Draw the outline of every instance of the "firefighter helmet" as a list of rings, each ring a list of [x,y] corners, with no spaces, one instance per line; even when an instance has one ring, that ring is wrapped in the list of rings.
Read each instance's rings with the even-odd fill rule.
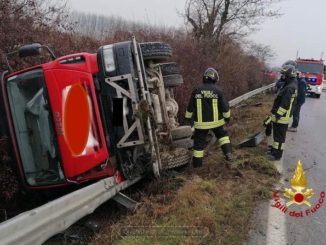
[[[296,69],[297,67],[297,63],[296,62],[292,60],[289,60],[285,62],[282,66],[283,67],[287,65],[291,65],[295,67]]]
[[[295,78],[296,76],[296,70],[294,66],[292,65],[285,65],[282,67],[281,74],[282,74],[286,77],[284,78]]]
[[[217,71],[213,68],[209,68],[204,72],[203,79],[204,83],[215,83],[219,81],[219,75]]]

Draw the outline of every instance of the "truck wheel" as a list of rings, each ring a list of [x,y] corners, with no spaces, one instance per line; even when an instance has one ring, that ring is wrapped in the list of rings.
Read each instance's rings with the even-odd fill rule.
[[[177,148],[181,148],[188,149],[193,148],[194,143],[193,139],[189,138],[182,138],[184,139],[173,140],[173,146]]]
[[[165,76],[177,74],[181,74],[181,70],[179,65],[177,63],[173,62],[169,63],[161,63],[160,66],[162,74],[162,76]]]
[[[174,74],[174,75],[163,76],[163,80],[165,87],[173,87],[183,84],[183,79],[182,75],[178,74]]]
[[[321,95],[319,94],[315,94],[315,97],[319,99]]]
[[[176,128],[171,130],[172,139],[175,140],[186,138],[191,138],[192,134],[193,134],[192,129],[190,126],[183,125],[185,126],[180,126]]]
[[[171,57],[172,55],[172,51],[171,46],[165,43],[157,42],[150,42],[146,43],[140,43],[140,46],[144,61],[145,60],[165,60]]]
[[[190,163],[191,159],[191,151],[188,150],[183,148],[177,148],[171,151],[162,152],[160,155],[162,167],[163,170],[170,169],[182,166],[187,164]]]

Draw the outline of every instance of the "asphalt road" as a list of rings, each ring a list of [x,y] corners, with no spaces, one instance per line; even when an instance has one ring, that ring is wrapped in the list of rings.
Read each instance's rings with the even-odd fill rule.
[[[288,132],[287,137],[285,153],[280,167],[282,174],[281,184],[277,188],[283,189],[290,188],[290,182],[299,159],[301,160],[305,171],[305,176],[307,180],[308,188],[313,188],[314,192],[314,196],[310,198],[311,208],[315,207],[320,198],[320,193],[326,190],[326,93],[324,92],[320,99],[312,98],[307,98],[305,103],[302,108],[301,115],[300,124],[296,133]],[[299,245],[314,244],[318,245],[326,244],[326,197],[318,210],[313,215],[310,208],[305,205],[300,206],[292,204],[286,214],[274,207],[275,202],[272,200],[267,203],[262,203],[256,211],[252,224],[253,229],[250,234],[247,244],[292,244]],[[303,217],[290,217],[289,211],[303,212]],[[290,200],[281,198],[281,204]]]

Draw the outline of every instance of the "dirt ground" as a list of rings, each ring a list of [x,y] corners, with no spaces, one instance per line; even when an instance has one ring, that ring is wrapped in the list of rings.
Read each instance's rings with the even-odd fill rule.
[[[266,144],[265,140],[256,148],[241,148],[236,145],[248,136],[263,130],[262,122],[272,107],[273,95],[260,95],[246,101],[232,110],[232,121],[227,128],[234,146],[234,167],[230,169],[224,160],[218,146],[214,145],[205,155],[203,168],[195,169],[189,166],[168,173],[160,179],[146,179],[125,192],[141,204],[135,212],[123,210],[114,206],[111,211],[120,214],[114,217],[104,215],[102,206],[96,213],[99,215],[95,221],[102,225],[92,238],[91,244],[241,244],[246,240],[249,229],[248,225],[258,201],[270,198],[273,185],[279,180],[279,174],[274,165],[265,159]],[[106,206],[105,210],[109,211],[110,207]]]

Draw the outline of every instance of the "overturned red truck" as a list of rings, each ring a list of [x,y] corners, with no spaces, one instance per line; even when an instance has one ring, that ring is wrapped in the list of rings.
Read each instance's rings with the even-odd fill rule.
[[[171,56],[171,47],[167,44],[158,42],[138,43],[134,37],[129,41],[102,46],[96,54],[86,53],[78,53],[56,58],[51,50],[46,46],[39,44],[26,45],[8,55],[7,62],[9,70],[1,74],[0,100],[1,112],[1,135],[7,137],[14,156],[20,179],[28,189],[42,189],[58,187],[116,175],[126,179],[145,174],[149,170],[158,176],[162,170],[184,165],[189,162],[191,155],[188,149],[192,147],[191,132],[190,126],[180,126],[177,119],[178,105],[174,97],[174,88],[183,83],[179,66],[173,62],[165,63]],[[47,51],[52,57],[52,61],[15,71],[8,61],[11,55],[18,54],[21,59],[31,56],[42,55]]]

